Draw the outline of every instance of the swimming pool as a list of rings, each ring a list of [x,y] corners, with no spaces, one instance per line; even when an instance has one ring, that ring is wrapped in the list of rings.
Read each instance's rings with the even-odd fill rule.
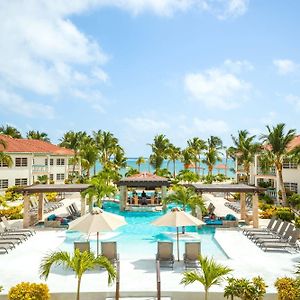
[[[163,212],[120,212],[118,204],[117,203],[104,203],[104,210],[110,212],[124,216],[128,224],[116,230],[116,231],[104,234],[100,234],[100,240],[110,241],[117,241],[118,245],[118,251],[122,259],[153,258],[157,250],[157,241],[175,241],[175,235],[165,233],[175,233],[177,230],[173,227],[159,227],[151,225],[152,221],[164,214]],[[199,241],[199,236],[201,243],[201,250],[203,255],[212,256],[217,259],[227,259],[227,256],[214,238],[215,227],[202,226],[202,228],[198,230],[194,227],[186,227],[186,231],[190,237],[188,241]],[[59,249],[64,250],[72,250],[74,241],[83,241],[87,239],[85,234],[75,231],[66,231],[66,239]],[[90,236],[91,248],[96,251],[96,241],[95,236]],[[184,251],[184,246],[185,240],[180,240],[180,254],[182,258]]]

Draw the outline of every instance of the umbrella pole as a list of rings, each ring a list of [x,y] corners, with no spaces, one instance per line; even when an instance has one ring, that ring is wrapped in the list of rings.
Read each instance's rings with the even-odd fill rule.
[[[178,261],[179,263],[179,227],[176,227],[177,231],[177,249]]]
[[[99,256],[99,232],[97,232],[97,256]]]

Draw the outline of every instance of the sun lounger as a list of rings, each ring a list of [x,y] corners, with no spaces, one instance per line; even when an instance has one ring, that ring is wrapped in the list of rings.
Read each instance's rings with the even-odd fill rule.
[[[273,251],[271,250],[279,251],[277,250],[283,251],[287,251],[290,249],[299,250],[299,246],[297,243],[299,237],[300,231],[299,229],[295,229],[292,233],[288,241],[288,242],[281,241],[265,242],[261,244],[261,248],[265,251]]]
[[[172,267],[173,270],[174,259],[173,250],[173,243],[171,242],[158,242],[157,245],[158,246],[157,249],[156,260],[159,260],[163,267],[165,265]]]
[[[73,210],[78,217],[81,216],[81,213],[77,207],[76,203],[73,203],[70,205]]]
[[[80,251],[80,252],[84,252],[85,251],[90,252],[90,242],[88,241],[84,242],[74,242],[74,252],[77,249],[81,250]]]
[[[275,238],[279,239],[280,238],[285,234],[286,230],[290,223],[286,221],[285,221],[281,223],[281,227],[279,228],[277,232],[271,232],[263,234],[259,234],[259,232],[257,235],[253,235],[252,241],[253,240],[255,242],[259,240],[271,238]]]
[[[268,231],[267,232],[271,231],[272,228],[276,220],[276,219],[274,216],[269,222],[266,228],[247,228],[243,230],[243,233],[247,236],[251,234],[251,233],[260,232],[264,232]]]
[[[18,228],[15,228],[11,226],[5,216],[4,216],[2,217],[1,218],[1,219],[4,225],[5,230],[8,232],[20,233],[24,233],[28,235],[32,235],[31,236],[36,233],[34,230]]]
[[[256,235],[257,236],[262,236],[267,235],[271,233],[274,234],[278,234],[279,229],[283,222],[282,220],[278,219],[275,223],[271,230],[258,231],[248,232],[250,233],[246,236],[250,239],[254,239]]]
[[[116,264],[119,260],[119,255],[117,252],[117,243],[115,242],[101,242],[101,255],[106,257],[112,264],[116,265]]]
[[[198,267],[199,263],[199,257],[201,254],[201,243],[199,242],[186,242],[185,245],[185,252],[183,256],[184,260],[185,267],[186,269],[190,267]]]
[[[288,242],[288,241],[294,230],[294,226],[291,224],[287,222],[286,221],[287,225],[286,229],[282,234],[283,228],[286,226],[282,226],[282,227],[279,234],[276,237],[276,235],[264,237],[260,237],[254,242],[259,245],[260,245],[267,242],[274,242],[281,241]]]
[[[0,250],[4,250],[5,253],[8,253],[8,250],[10,250],[14,248],[14,245],[12,243],[8,242],[4,243],[0,243]]]

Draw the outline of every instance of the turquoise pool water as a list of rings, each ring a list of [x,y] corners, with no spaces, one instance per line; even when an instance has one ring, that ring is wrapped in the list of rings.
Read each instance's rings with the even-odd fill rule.
[[[120,212],[117,203],[104,203],[104,210],[124,216],[128,224],[118,229],[114,232],[100,235],[100,240],[110,241],[117,241],[118,245],[118,251],[123,259],[144,258],[154,258],[157,248],[157,241],[174,241],[174,256],[176,251],[176,239],[164,233],[169,232],[176,233],[176,229],[173,227],[159,227],[151,225],[152,221],[161,216],[164,212]],[[217,259],[227,259],[226,255],[214,238],[215,229],[212,227],[203,226],[199,231],[194,227],[186,227],[187,233],[200,233],[201,250],[204,255],[212,256]],[[83,241],[87,239],[86,235],[75,231],[67,231],[65,240],[60,249],[65,250],[69,250],[73,248],[73,241]],[[90,240],[92,249],[96,250],[96,243],[95,236],[92,236]],[[180,256],[182,257],[184,250],[184,240],[180,240]],[[198,237],[197,239],[189,239],[189,241],[199,241]]]

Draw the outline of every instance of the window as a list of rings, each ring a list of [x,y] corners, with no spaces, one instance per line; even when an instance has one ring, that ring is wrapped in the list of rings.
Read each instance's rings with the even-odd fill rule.
[[[0,189],[3,189],[8,188],[8,179],[0,179]]]
[[[50,166],[53,166],[53,160],[51,157],[50,162]],[[46,167],[48,164],[48,160],[46,157],[45,162]]]
[[[65,174],[63,173],[58,173],[60,174],[56,174],[56,180],[64,180],[65,178]]]
[[[2,161],[0,161],[0,167],[8,167],[8,164],[6,162]]]
[[[297,169],[298,164],[292,161],[286,160],[284,160],[283,163],[283,168],[286,169]]]
[[[61,158],[58,158],[57,161],[58,162],[55,164],[59,165],[63,165],[61,166],[65,165],[65,159]]]
[[[28,159],[26,158],[15,158],[15,166],[18,167],[27,167],[28,165]]]
[[[50,181],[53,181],[54,179],[54,175],[52,174],[51,173],[49,177]]]
[[[27,185],[27,178],[16,178],[15,181],[15,185],[18,186],[23,186]]]
[[[296,183],[291,183],[285,182],[284,184],[285,188],[290,190],[292,192],[296,192],[297,194],[298,190],[298,184]]]

